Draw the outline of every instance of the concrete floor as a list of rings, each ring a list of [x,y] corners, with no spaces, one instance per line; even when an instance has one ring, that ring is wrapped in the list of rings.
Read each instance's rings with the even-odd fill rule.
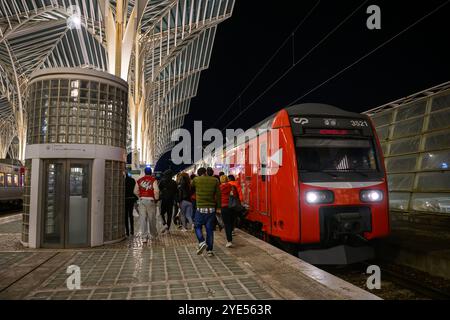
[[[138,237],[114,245],[84,250],[33,250],[21,248],[18,242],[20,238],[20,220],[4,222],[0,221],[0,299],[55,299],[59,300],[72,299],[84,300],[93,299],[183,300],[190,299],[203,300],[211,299],[230,300],[317,299],[321,300],[364,299],[377,299],[379,298],[279,250],[237,229],[235,248],[225,249],[224,234],[216,232],[215,257],[196,256],[196,239],[192,232],[185,233],[174,231],[150,244],[143,244]],[[78,265],[81,270],[81,290],[69,290],[65,282],[69,276],[66,272],[69,265]]]

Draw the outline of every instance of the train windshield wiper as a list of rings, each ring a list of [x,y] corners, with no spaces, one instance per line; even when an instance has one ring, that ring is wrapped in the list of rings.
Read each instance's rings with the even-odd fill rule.
[[[323,170],[300,170],[301,172],[308,173],[324,173],[334,178],[338,177],[337,176],[337,175],[329,171]]]

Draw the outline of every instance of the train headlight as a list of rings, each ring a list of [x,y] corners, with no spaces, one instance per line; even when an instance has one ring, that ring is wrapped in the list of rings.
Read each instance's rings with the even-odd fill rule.
[[[383,201],[384,195],[382,191],[376,190],[362,190],[360,194],[360,199],[362,202],[371,203],[375,203]]]
[[[331,191],[310,191],[306,193],[306,200],[308,204],[329,204],[334,202],[334,193]]]

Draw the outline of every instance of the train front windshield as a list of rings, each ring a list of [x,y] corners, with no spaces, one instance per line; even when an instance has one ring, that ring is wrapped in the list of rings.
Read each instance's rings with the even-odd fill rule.
[[[382,178],[382,174],[379,163],[375,146],[372,139],[332,138],[307,138],[305,137],[296,139],[296,147],[299,171],[304,182],[313,181],[354,181],[377,180]]]

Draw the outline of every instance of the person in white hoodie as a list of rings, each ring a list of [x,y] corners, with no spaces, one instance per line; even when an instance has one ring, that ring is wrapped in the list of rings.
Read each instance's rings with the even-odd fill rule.
[[[159,190],[157,178],[153,176],[152,168],[148,167],[145,170],[145,176],[139,179],[136,184],[135,192],[139,197],[139,207],[141,230],[141,235],[143,243],[147,243],[149,239],[152,240],[157,237],[157,204],[159,200]]]

